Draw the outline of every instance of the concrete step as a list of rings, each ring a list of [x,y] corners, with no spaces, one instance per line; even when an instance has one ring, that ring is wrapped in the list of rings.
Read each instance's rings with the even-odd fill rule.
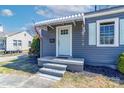
[[[44,62],[43,67],[48,68],[59,70],[66,70],[67,66],[67,65],[58,64],[52,63],[45,63]]]
[[[58,80],[61,80],[61,77],[52,76],[52,75],[45,74],[38,72],[37,74],[42,77],[52,80],[56,80],[54,81]]]
[[[42,74],[46,74],[58,77],[62,77],[64,75],[65,71],[66,70],[59,70],[47,68],[43,67],[44,68],[40,68],[39,72],[44,73]]]

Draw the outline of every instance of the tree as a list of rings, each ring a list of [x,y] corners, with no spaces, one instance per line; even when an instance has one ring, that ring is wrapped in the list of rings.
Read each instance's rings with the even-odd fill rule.
[[[40,55],[40,40],[38,36],[36,36],[38,35],[34,36],[31,46],[31,48],[29,52],[29,54],[33,54],[34,56],[39,57]]]

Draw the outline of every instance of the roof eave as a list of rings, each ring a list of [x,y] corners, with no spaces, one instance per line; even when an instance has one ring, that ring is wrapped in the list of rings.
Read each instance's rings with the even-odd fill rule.
[[[41,26],[50,25],[55,25],[59,24],[70,23],[76,21],[83,21],[83,17],[82,19],[74,20],[67,21],[63,21],[55,22],[47,23],[43,24],[45,23],[40,23],[40,22],[34,25],[36,26],[40,26],[43,25]]]
[[[48,25],[55,25],[59,24],[68,23],[76,21],[83,21],[84,19],[84,18],[83,14],[79,16],[77,15],[76,17],[74,16],[65,17],[54,19],[43,21],[35,23],[35,26],[40,26],[43,25],[41,26]]]
[[[123,13],[124,11],[124,7],[122,7],[120,8],[109,9],[107,10],[106,8],[106,11],[94,12],[90,13],[86,13],[84,14],[85,18],[89,18],[101,16],[109,15],[119,13]]]

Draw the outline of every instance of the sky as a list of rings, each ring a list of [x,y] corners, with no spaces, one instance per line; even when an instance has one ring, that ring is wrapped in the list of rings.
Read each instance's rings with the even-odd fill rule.
[[[88,11],[93,9],[93,6],[82,6],[84,5],[80,6],[73,6],[75,5],[67,6],[61,6],[63,5],[59,6],[55,5],[49,6],[51,5],[47,6],[37,6],[25,5],[27,6],[21,5],[22,6],[16,5],[18,6],[11,5],[7,6],[3,5],[3,7],[1,4],[0,9],[0,25],[1,23],[4,27],[4,31],[10,32],[26,30],[31,27],[29,26],[32,25],[34,20],[36,22],[49,19],[54,18],[65,16],[71,15],[84,12]]]

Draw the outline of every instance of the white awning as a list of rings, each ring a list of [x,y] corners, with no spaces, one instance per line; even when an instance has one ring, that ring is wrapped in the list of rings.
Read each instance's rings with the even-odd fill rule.
[[[63,23],[67,23],[77,21],[84,21],[84,13],[79,13],[81,14],[77,14],[69,16],[62,17],[54,19],[53,19],[42,21],[35,23],[35,26],[39,26],[48,25],[54,25]]]

